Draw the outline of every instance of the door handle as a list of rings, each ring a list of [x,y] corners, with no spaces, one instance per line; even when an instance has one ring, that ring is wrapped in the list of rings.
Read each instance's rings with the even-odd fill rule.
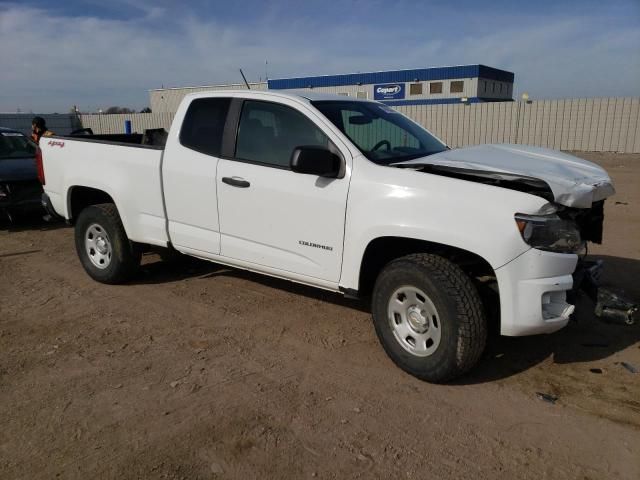
[[[222,177],[222,182],[229,185],[240,188],[247,188],[250,186],[250,182],[243,179],[239,177]]]

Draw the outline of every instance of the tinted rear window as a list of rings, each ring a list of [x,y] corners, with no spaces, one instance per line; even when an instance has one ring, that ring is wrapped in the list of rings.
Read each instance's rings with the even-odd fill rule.
[[[36,145],[24,135],[16,132],[0,132],[0,159],[14,158],[31,157],[35,156]]]
[[[185,116],[180,135],[180,141],[183,146],[209,155],[220,156],[223,133],[230,102],[230,98],[204,98],[192,101]]]

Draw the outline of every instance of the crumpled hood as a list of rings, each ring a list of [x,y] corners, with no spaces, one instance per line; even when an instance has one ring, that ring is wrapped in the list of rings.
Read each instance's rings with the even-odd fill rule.
[[[35,160],[34,158],[12,158],[10,159],[0,159],[0,183],[5,182],[32,180],[37,180],[37,170]]]
[[[556,203],[570,207],[589,208],[594,202],[607,198],[615,193],[613,183],[605,170],[596,164],[559,151],[537,147],[508,144],[490,144],[449,150],[418,159],[393,164],[407,166],[430,165],[462,170],[472,174],[476,171],[484,176],[494,176],[498,179],[516,176],[521,176],[538,179],[545,182],[551,189]]]

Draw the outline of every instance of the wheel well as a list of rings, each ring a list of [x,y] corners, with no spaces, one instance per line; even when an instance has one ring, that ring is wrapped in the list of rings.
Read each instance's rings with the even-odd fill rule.
[[[381,237],[371,241],[364,252],[360,272],[358,294],[364,296],[369,295],[373,289],[376,278],[380,272],[391,260],[415,253],[430,253],[439,255],[446,258],[461,267],[464,272],[474,279],[487,278],[495,278],[494,270],[487,261],[478,255],[468,251],[451,246],[420,240],[397,237]]]
[[[69,215],[69,219],[71,222],[75,221],[82,210],[91,205],[106,203],[115,203],[110,195],[101,190],[89,187],[77,186],[71,188],[68,199]]]
[[[381,237],[371,241],[365,251],[361,265],[357,296],[366,297],[371,294],[376,279],[381,270],[392,260],[414,253],[429,253],[439,255],[458,265],[474,282],[484,306],[487,317],[489,331],[491,335],[497,335],[500,330],[500,309],[499,292],[494,270],[488,262],[477,254],[451,246],[419,240],[399,237]]]

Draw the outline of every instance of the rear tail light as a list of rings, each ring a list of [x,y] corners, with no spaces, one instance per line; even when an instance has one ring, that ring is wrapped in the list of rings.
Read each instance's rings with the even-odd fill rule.
[[[37,176],[40,183],[44,186],[45,184],[45,177],[43,163],[42,152],[40,148],[37,148],[35,156],[37,171]]]

